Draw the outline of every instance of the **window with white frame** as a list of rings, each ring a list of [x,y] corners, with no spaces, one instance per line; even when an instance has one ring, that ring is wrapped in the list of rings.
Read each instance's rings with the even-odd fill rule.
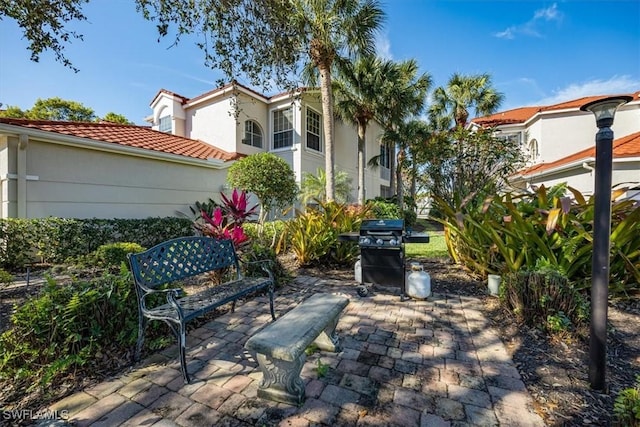
[[[258,123],[252,120],[246,120],[245,123],[245,129],[244,138],[242,139],[242,143],[248,145],[259,148],[262,148],[262,131]]]
[[[289,108],[277,110],[273,111],[273,148],[276,149],[294,146],[293,145],[293,108],[289,107]]]
[[[159,120],[158,129],[160,132],[171,133],[172,131],[172,119],[170,115],[165,115],[167,116],[160,117]]]
[[[380,158],[379,165],[382,167],[389,169],[390,167],[391,162],[390,158],[391,152],[388,144],[381,144],[380,147]]]
[[[321,151],[321,115],[310,109],[307,109],[306,130],[306,144],[307,148],[317,151]]]
[[[539,150],[538,143],[536,139],[532,139],[529,143],[529,154],[531,162],[536,162],[539,156]]]

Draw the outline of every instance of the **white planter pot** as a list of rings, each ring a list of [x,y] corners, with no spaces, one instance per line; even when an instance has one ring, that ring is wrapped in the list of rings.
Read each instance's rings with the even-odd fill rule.
[[[497,296],[499,293],[499,289],[501,281],[501,275],[489,274],[488,277],[488,290],[490,295]]]

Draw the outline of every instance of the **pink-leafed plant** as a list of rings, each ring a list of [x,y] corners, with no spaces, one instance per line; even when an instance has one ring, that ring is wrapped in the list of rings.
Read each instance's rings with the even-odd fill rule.
[[[213,215],[209,216],[205,211],[201,211],[202,222],[196,222],[195,226],[203,235],[221,239],[231,239],[236,247],[237,247],[248,241],[248,236],[244,233],[243,225],[256,211],[258,205],[248,208],[248,197],[245,191],[239,191],[234,188],[231,198],[227,197],[224,193],[221,193],[222,205],[218,207],[213,211]]]

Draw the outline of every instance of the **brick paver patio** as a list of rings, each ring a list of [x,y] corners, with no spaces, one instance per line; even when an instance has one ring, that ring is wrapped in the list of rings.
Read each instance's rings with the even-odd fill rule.
[[[544,426],[543,420],[532,410],[532,400],[497,334],[491,329],[482,312],[482,302],[479,298],[437,294],[425,301],[401,300],[398,296],[380,293],[360,298],[353,283],[302,276],[279,292],[276,301],[276,313],[281,315],[312,294],[318,292],[340,293],[349,297],[351,302],[342,314],[337,330],[342,338],[343,351],[336,354],[321,352],[308,357],[301,375],[306,384],[306,402],[299,407],[259,399],[256,392],[261,375],[254,358],[242,348],[246,340],[270,319],[267,297],[259,297],[237,306],[235,313],[227,313],[191,332],[188,341],[188,364],[194,378],[191,385],[183,385],[175,347],[152,356],[126,374],[70,396],[50,406],[51,410],[69,416],[66,421],[81,426],[346,426]],[[318,375],[318,365],[327,367],[324,377]],[[58,421],[40,424],[62,425],[67,423]]]

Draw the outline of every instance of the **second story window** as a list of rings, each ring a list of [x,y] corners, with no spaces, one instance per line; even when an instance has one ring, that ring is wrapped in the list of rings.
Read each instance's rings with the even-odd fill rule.
[[[534,163],[536,162],[539,156],[539,152],[538,143],[536,139],[532,139],[529,143],[529,151],[530,161]]]
[[[258,123],[252,120],[246,120],[245,123],[245,129],[244,138],[242,139],[242,143],[248,145],[259,148],[262,148],[262,131]]]
[[[276,110],[273,113],[273,148],[276,149],[294,146],[293,145],[293,110],[291,107],[286,109]]]
[[[321,121],[320,119],[321,115],[312,110],[307,109],[306,132],[306,140],[307,148],[317,151],[321,151],[321,129],[320,125]]]
[[[167,115],[159,118],[159,125],[158,129],[160,132],[171,133],[172,131],[172,120],[171,116]]]

